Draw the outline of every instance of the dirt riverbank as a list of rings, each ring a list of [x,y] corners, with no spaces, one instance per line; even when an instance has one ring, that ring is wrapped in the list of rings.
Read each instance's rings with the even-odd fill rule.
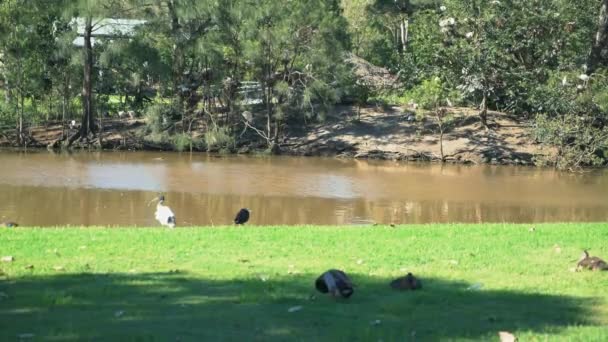
[[[402,160],[441,160],[439,132],[437,121],[430,117],[416,116],[410,111],[396,106],[384,108],[369,106],[362,109],[360,119],[356,114],[356,107],[340,106],[329,114],[324,123],[290,128],[280,145],[282,155],[329,156]],[[467,108],[451,108],[449,114],[454,119],[442,138],[445,161],[457,163],[482,163],[531,165],[535,155],[550,153],[535,142],[530,132],[530,124],[503,113],[489,112],[489,130],[481,125],[475,111]],[[137,133],[145,124],[144,119],[105,119],[100,143],[103,149],[127,150],[171,149],[171,147],[147,142]],[[28,130],[28,148],[58,147],[64,133],[61,124],[50,124],[45,126],[33,127]],[[265,145],[250,129],[237,143],[236,153],[256,153],[265,149]],[[4,132],[0,137],[0,147],[15,147],[17,139],[9,132]],[[203,132],[194,131],[193,136],[200,136]],[[67,130],[66,135],[72,134],[75,130]]]

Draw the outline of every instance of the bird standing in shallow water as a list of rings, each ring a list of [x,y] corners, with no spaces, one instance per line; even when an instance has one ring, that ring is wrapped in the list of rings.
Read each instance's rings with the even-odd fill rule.
[[[237,214],[234,220],[234,223],[238,225],[246,223],[249,219],[250,215],[250,210],[246,208],[242,208]]]
[[[176,224],[176,220],[174,214],[170,208],[164,204],[165,196],[161,195],[154,200],[158,200],[156,208],[155,217],[158,222],[162,225],[170,228],[174,228]]]

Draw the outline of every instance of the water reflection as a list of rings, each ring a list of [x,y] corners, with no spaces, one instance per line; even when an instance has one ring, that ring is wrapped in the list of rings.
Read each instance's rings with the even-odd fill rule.
[[[211,157],[204,154],[147,153],[83,153],[65,154],[0,152],[0,191],[2,198],[0,217],[18,221],[23,225],[125,225],[148,226],[156,225],[153,216],[154,208],[145,205],[159,192],[164,192],[181,225],[212,225],[229,224],[239,208],[246,207],[253,209],[251,224],[365,224],[374,223],[490,222],[606,221],[608,217],[608,172],[602,171],[576,175],[543,169],[487,166],[450,166],[371,161],[306,158],[291,158]]]

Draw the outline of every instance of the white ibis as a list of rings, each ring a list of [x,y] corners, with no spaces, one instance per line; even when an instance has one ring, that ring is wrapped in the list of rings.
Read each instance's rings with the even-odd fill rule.
[[[170,228],[174,228],[176,224],[176,219],[174,214],[172,210],[168,206],[164,205],[165,197],[161,195],[151,201],[158,200],[157,207],[156,205],[155,219],[162,225]]]

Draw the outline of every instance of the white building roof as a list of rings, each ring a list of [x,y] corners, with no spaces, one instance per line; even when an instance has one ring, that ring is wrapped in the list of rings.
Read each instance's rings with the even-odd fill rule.
[[[133,35],[136,27],[146,23],[146,20],[128,19],[99,18],[97,19],[93,19],[93,26],[91,42],[94,46],[96,38],[114,38],[129,37]],[[73,42],[74,45],[80,47],[84,46],[84,40],[85,18],[74,18],[71,23],[75,25],[78,36]]]

